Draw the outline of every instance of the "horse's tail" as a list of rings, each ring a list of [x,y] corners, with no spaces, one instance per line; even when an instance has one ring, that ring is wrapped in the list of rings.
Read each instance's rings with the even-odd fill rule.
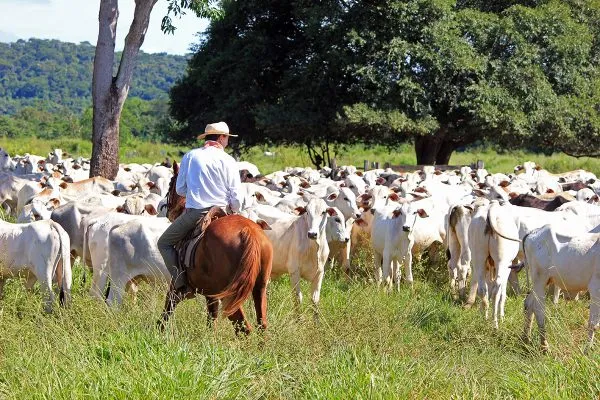
[[[228,316],[234,313],[242,304],[246,299],[254,287],[256,280],[261,268],[261,243],[258,237],[254,235],[250,227],[244,227],[241,231],[241,238],[244,250],[240,262],[240,267],[237,272],[232,281],[223,291],[213,296],[216,299],[231,298],[224,306],[223,313]]]

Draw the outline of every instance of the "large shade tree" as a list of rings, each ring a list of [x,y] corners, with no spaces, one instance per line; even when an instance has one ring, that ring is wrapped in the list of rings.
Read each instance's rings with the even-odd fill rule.
[[[598,107],[598,34],[598,4],[579,5],[578,1],[504,1],[499,2],[439,0],[387,1],[384,8],[392,11],[376,15],[381,24],[374,34],[367,22],[357,29],[355,42],[365,61],[353,69],[360,77],[363,102],[347,107],[345,115],[351,127],[362,130],[377,129],[388,142],[413,137],[418,164],[447,164],[453,151],[459,147],[484,139],[500,144],[504,148],[531,146],[547,151],[562,151],[577,154],[599,140]],[[376,9],[364,8],[357,19],[368,22]],[[364,39],[374,36],[375,40]]]
[[[312,2],[302,1],[281,3],[267,0],[254,0],[246,2],[225,1],[223,19],[212,23],[189,66],[187,76],[171,91],[172,113],[183,125],[179,138],[191,138],[208,120],[228,118],[250,143],[267,139],[300,143],[374,141],[390,145],[409,140],[414,141],[418,164],[446,164],[456,148],[484,139],[507,148],[534,144],[539,149],[585,155],[599,143],[599,104],[598,55],[600,2],[524,0],[485,1],[481,0],[335,1]]]
[[[99,33],[95,52],[92,87],[93,111],[92,155],[90,169],[90,176],[102,176],[112,179],[117,175],[119,163],[119,123],[123,106],[128,94],[138,55],[147,31],[152,10],[158,0],[135,0],[134,17],[125,40],[124,47],[116,74],[113,73],[117,25],[119,14],[118,0],[101,0],[99,11]],[[180,15],[187,9],[193,11],[200,17],[219,17],[220,11],[211,0],[164,0],[169,2],[169,14],[163,18],[161,28],[166,32],[173,32],[175,28],[170,15]]]

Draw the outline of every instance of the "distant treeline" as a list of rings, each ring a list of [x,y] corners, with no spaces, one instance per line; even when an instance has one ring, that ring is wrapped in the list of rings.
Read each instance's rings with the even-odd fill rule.
[[[31,39],[27,41],[21,40],[14,43],[0,43],[0,136],[12,137],[33,136],[52,138],[62,136],[91,137],[91,108],[92,104],[91,89],[95,47],[87,42],[76,44],[52,40]],[[168,122],[168,93],[170,88],[185,71],[187,60],[184,56],[169,55],[165,53],[151,54],[140,52],[129,95],[122,118],[122,137],[126,140],[130,136],[154,139],[160,139],[164,132],[163,128]],[[115,59],[120,60],[120,52]]]

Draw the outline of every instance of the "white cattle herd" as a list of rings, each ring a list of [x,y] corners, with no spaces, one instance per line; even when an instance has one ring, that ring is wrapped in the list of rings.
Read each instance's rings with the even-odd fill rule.
[[[538,323],[543,348],[547,349],[544,326],[546,286],[554,284],[554,302],[558,301],[561,289],[569,299],[584,291],[590,292],[589,345],[600,322],[600,184],[593,173],[581,170],[552,174],[530,161],[518,166],[510,174],[495,173],[463,167],[458,170],[440,171],[431,165],[415,172],[396,172],[390,169],[359,171],[351,165],[335,169],[288,168],[262,176],[254,164],[239,162],[243,184],[243,215],[270,227],[266,232],[274,247],[272,277],[289,274],[296,304],[301,304],[300,277],[311,283],[311,298],[316,310],[328,260],[336,259],[346,272],[352,272],[351,251],[360,235],[366,236],[374,253],[375,281],[387,290],[399,290],[404,266],[404,280],[412,286],[412,260],[436,242],[447,249],[450,290],[471,305],[479,295],[485,318],[491,300],[493,326],[497,328],[504,315],[508,281],[519,291],[516,271],[525,266],[533,289],[525,299],[525,321],[524,338],[528,340],[534,314]],[[19,274],[26,277],[28,289],[39,279],[45,298],[45,310],[51,311],[53,300],[52,281],[58,282],[63,302],[70,300],[72,257],[79,257],[92,272],[91,296],[103,299],[106,286],[110,282],[106,300],[109,305],[120,305],[127,290],[137,291],[136,283],[141,280],[166,284],[169,274],[157,249],[157,239],[170,223],[165,217],[165,198],[173,173],[170,166],[155,164],[122,164],[114,181],[101,178],[89,178],[89,161],[82,158],[73,159],[58,148],[44,157],[29,155],[12,157],[0,148],[0,203],[19,223],[0,222],[0,293],[7,278]]]

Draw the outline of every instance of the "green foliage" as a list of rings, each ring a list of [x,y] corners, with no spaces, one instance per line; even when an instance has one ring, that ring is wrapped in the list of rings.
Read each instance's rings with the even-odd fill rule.
[[[52,40],[31,39],[27,41],[21,40],[14,43],[0,43],[0,115],[14,114],[26,107],[34,107],[50,112],[66,109],[77,115],[91,105],[91,87],[95,47],[86,42],[78,44],[68,43]],[[174,83],[184,73],[187,57],[170,55],[164,53],[152,54],[140,52],[137,59],[136,71],[132,81],[129,96],[148,100],[165,99],[169,90]],[[120,59],[120,53],[117,53],[115,63]]]
[[[248,2],[223,2],[223,17],[210,25],[189,65],[187,74],[171,91],[172,115],[182,126],[174,140],[189,140],[209,121],[217,118],[229,121],[235,131],[244,132],[247,145],[268,140],[273,143],[338,143],[375,142],[393,145],[414,139],[419,163],[447,163],[453,150],[485,139],[508,149],[524,147],[548,153],[560,151],[576,155],[596,155],[600,142],[598,111],[600,107],[599,61],[600,47],[600,2],[516,0],[493,2],[474,0],[425,0],[369,2],[336,1],[279,3],[268,0],[255,0]]]

